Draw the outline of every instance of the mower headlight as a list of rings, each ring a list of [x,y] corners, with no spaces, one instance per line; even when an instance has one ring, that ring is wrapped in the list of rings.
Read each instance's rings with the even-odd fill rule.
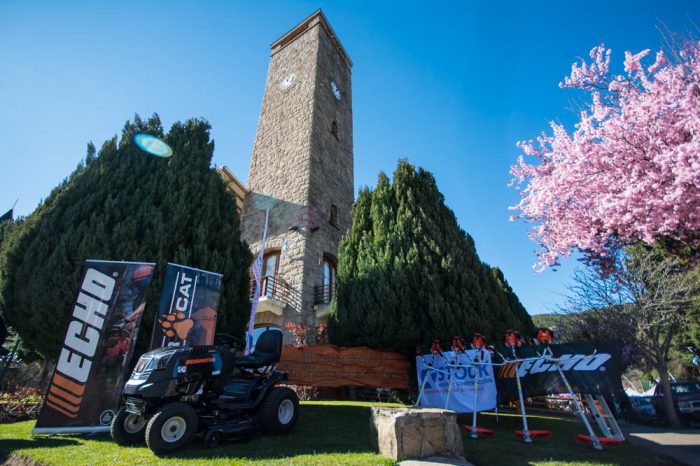
[[[160,370],[165,369],[170,359],[175,352],[176,351],[169,351],[153,356],[150,360],[147,365],[145,369],[147,371]]]
[[[143,355],[138,361],[134,370],[135,373],[140,373],[145,371],[148,365],[151,360],[151,356],[149,355]]]

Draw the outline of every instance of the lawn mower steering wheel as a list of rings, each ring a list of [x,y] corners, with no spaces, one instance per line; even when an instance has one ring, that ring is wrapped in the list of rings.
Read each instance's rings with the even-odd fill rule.
[[[226,345],[233,349],[242,349],[245,347],[245,343],[244,339],[225,333],[216,333],[214,343],[218,346],[222,346]]]

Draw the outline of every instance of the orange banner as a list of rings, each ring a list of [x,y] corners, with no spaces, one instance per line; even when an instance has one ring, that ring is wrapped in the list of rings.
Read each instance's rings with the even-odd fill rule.
[[[289,383],[294,384],[321,387],[360,386],[403,389],[408,387],[408,379],[409,361],[402,354],[392,351],[377,350],[364,347],[343,348],[332,345],[318,345],[299,347],[291,345],[284,345],[281,360],[277,366],[277,371],[286,372],[289,378]]]

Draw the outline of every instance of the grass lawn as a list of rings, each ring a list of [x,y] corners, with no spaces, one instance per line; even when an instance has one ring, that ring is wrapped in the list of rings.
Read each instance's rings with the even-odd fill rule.
[[[373,453],[369,439],[369,425],[370,409],[376,403],[342,402],[303,402],[298,424],[292,433],[286,436],[259,436],[246,441],[224,442],[217,449],[208,449],[198,440],[187,450],[159,459],[145,446],[126,448],[112,443],[108,435],[81,436],[77,435],[32,437],[30,433],[34,421],[0,425],[0,463],[5,456],[27,458],[46,465],[93,465],[102,464],[119,465],[148,464],[191,465],[195,464],[232,465],[242,464],[267,465],[392,465],[392,461]],[[625,444],[620,448],[597,452],[589,446],[575,443],[573,439],[575,433],[582,433],[584,429],[580,423],[573,420],[541,416],[528,416],[532,429],[550,429],[554,436],[549,440],[542,440],[532,445],[524,445],[512,432],[520,427],[519,417],[512,415],[500,415],[498,424],[494,415],[482,414],[478,425],[495,429],[498,433],[496,437],[474,440],[464,437],[466,459],[478,465],[551,465],[555,464],[626,465],[636,466],[673,464],[643,449]]]
[[[492,429],[497,432],[496,437],[472,439],[465,436],[465,458],[476,465],[506,465],[510,466],[531,465],[608,465],[657,466],[678,464],[671,460],[658,456],[649,450],[623,442],[620,447],[608,447],[601,451],[594,451],[591,445],[575,442],[575,434],[587,434],[585,427],[579,418],[566,418],[555,416],[527,415],[529,430],[549,430],[552,435],[550,439],[535,439],[532,444],[526,444],[514,434],[516,430],[522,430],[522,420],[519,414],[499,414],[498,421],[493,413],[483,413],[478,416],[478,426]],[[460,428],[462,423],[471,423],[471,413],[460,419]]]

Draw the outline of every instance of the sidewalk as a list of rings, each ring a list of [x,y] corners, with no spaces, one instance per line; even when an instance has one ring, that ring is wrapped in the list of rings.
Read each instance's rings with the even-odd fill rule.
[[[415,459],[411,460],[404,460],[399,462],[399,466],[442,466],[446,465],[457,466],[474,466],[463,458],[459,457],[460,458],[434,457],[419,460]]]
[[[700,429],[683,429],[673,430],[669,428],[646,426],[631,424],[626,426],[621,426],[627,439],[630,443],[646,447],[659,454],[670,457],[681,463],[694,466],[700,464]]]

